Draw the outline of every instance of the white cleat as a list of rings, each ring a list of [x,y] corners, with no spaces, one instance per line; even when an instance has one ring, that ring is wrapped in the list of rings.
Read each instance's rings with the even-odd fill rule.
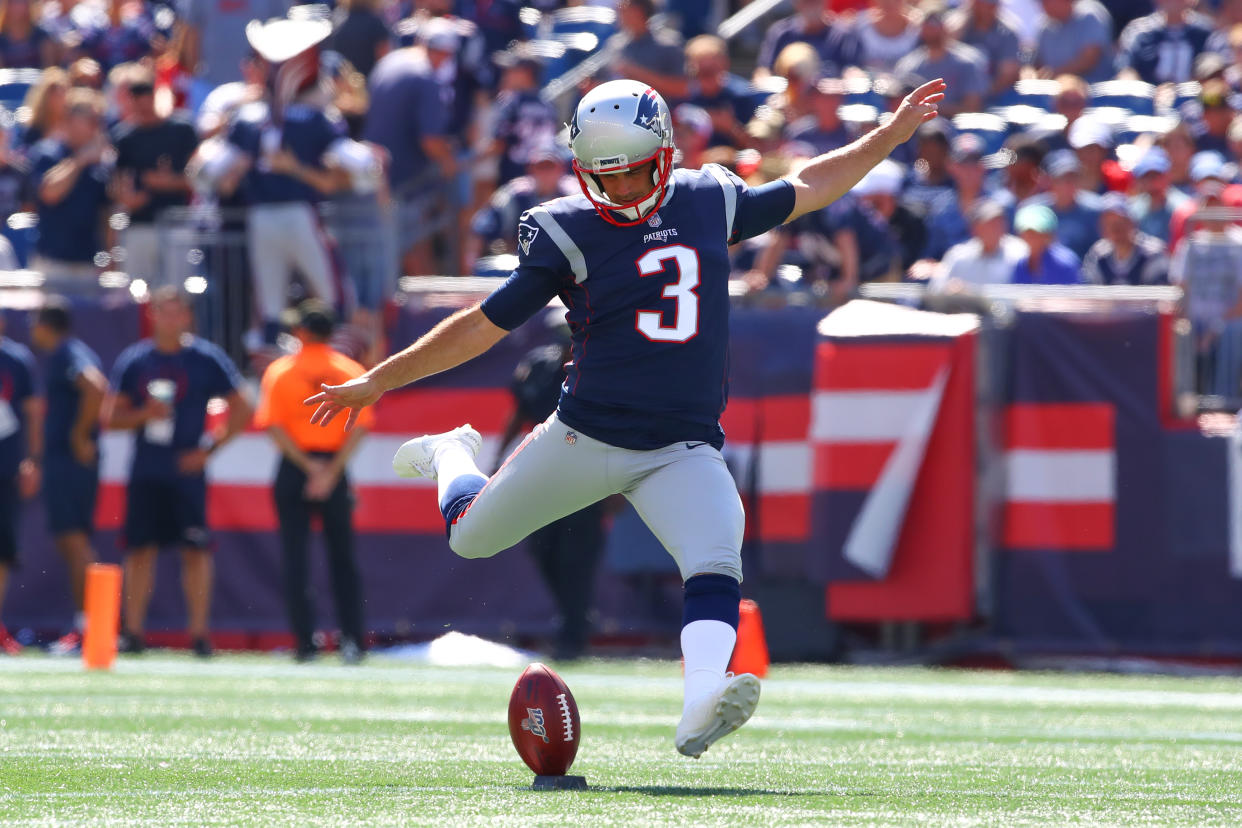
[[[684,755],[697,758],[717,741],[735,731],[748,721],[758,705],[760,694],[760,681],[756,676],[748,673],[734,676],[728,674],[717,690],[692,704],[683,716],[676,731],[675,744],[678,751]]]
[[[481,435],[469,423],[447,432],[423,436],[409,440],[402,445],[395,454],[392,462],[393,468],[397,475],[404,478],[426,478],[436,480],[435,458],[437,450],[446,443],[454,442],[461,446],[472,458],[477,457],[481,447]]]

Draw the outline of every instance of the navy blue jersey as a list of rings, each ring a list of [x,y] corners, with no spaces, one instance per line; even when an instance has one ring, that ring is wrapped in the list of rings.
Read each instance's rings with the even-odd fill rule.
[[[45,426],[45,453],[50,457],[70,457],[70,434],[78,415],[81,395],[76,383],[79,377],[90,368],[101,369],[100,359],[91,348],[79,340],[71,337],[65,339],[49,356],[45,366],[47,407]],[[92,437],[98,434],[97,426],[92,427]]]
[[[170,479],[178,476],[176,458],[179,453],[199,446],[204,433],[207,403],[211,398],[226,396],[242,386],[242,378],[234,365],[219,347],[201,338],[187,335],[178,351],[169,353],[157,350],[152,340],[143,340],[127,348],[119,357],[113,369],[112,383],[117,392],[125,394],[136,408],[146,404],[151,381],[168,380],[175,384],[172,432],[162,439],[150,428],[137,430],[131,475],[135,479]]]
[[[562,125],[555,107],[543,101],[535,91],[507,91],[501,93],[496,103],[496,125],[494,131],[495,137],[502,142],[503,148],[499,164],[498,183],[504,184],[524,174],[534,151],[544,146],[553,144]]]
[[[239,109],[229,131],[228,140],[256,160],[246,177],[246,189],[252,203],[318,202],[323,196],[311,186],[291,176],[272,172],[263,159],[279,148],[288,149],[303,165],[324,170],[322,158],[332,144],[346,134],[345,124],[339,117],[301,103],[294,103],[285,108],[283,123],[277,124],[271,119],[268,104],[256,101]]]
[[[102,210],[108,203],[107,185],[111,174],[110,167],[104,164],[94,164],[82,170],[66,195],[57,204],[48,204],[37,198],[38,189],[44,175],[59,163],[74,153],[64,142],[48,138],[37,143],[30,154],[32,186],[35,192],[39,227],[36,249],[41,255],[58,260],[90,264],[104,245],[101,234]]]
[[[26,347],[5,337],[0,337],[0,480],[12,479],[17,473],[19,464],[26,453],[26,434],[25,403],[32,397],[37,396],[35,365],[34,357]]]
[[[699,170],[674,170],[662,206],[644,222],[628,228],[607,224],[581,194],[553,200],[524,214],[519,225],[519,265],[507,282],[484,301],[482,311],[497,326],[512,330],[558,294],[565,304],[572,337],[572,354],[558,409],[561,419],[572,428],[617,447],[644,451],[683,441],[703,441],[719,447],[724,443],[719,421],[728,393],[729,245],[760,234],[783,222],[794,208],[794,187],[784,180],[752,189],[718,165],[710,164]]]

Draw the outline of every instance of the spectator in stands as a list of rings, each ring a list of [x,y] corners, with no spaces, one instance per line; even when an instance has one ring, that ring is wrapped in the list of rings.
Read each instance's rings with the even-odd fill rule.
[[[689,81],[686,75],[685,57],[680,37],[672,27],[652,28],[651,19],[655,12],[654,0],[620,0],[618,7],[618,21],[621,35],[628,38],[621,48],[612,67],[617,76],[647,83],[668,100],[685,100],[689,92]]]
[[[810,91],[820,77],[820,58],[812,46],[803,42],[795,42],[785,47],[778,56],[772,70],[772,75],[786,80],[785,88],[781,92],[769,96],[765,102],[765,106],[779,115],[781,128],[811,114],[810,101]],[[762,108],[755,111],[757,116],[762,112]]]
[[[266,99],[238,110],[227,139],[248,160],[245,189],[251,205],[247,217],[247,245],[265,346],[272,346],[280,329],[280,316],[287,307],[289,285],[295,270],[301,274],[311,295],[329,302],[337,299],[339,287],[331,252],[319,224],[316,206],[321,199],[348,188],[351,177],[328,153],[345,135],[345,126],[334,110],[325,110],[317,99],[320,60],[319,46],[331,31],[325,21],[278,21],[248,27],[247,35],[256,51],[266,60],[279,84],[273,83]]]
[[[899,61],[914,50],[919,45],[921,16],[906,0],[871,0],[870,7],[859,15],[855,23],[855,32],[866,58],[863,67],[871,73],[893,72]]]
[[[490,152],[498,157],[499,165],[498,176],[491,179],[488,195],[497,187],[525,174],[533,154],[554,142],[562,124],[555,106],[539,97],[541,64],[529,50],[516,48],[496,56],[497,63],[502,67],[501,85],[493,113],[494,135]]]
[[[5,0],[0,5],[0,66],[7,68],[45,68],[57,64],[59,50],[55,41],[39,23],[39,9],[36,0]]]
[[[686,44],[685,53],[687,70],[690,77],[687,101],[704,109],[712,119],[713,131],[708,145],[742,147],[748,142],[744,126],[753,115],[756,107],[755,92],[746,80],[730,72],[730,61],[725,41],[714,35],[699,35]]]
[[[31,149],[31,173],[35,186],[39,231],[32,267],[44,273],[48,282],[80,291],[97,289],[97,255],[104,247],[102,230],[105,207],[109,204],[108,185],[111,175],[111,148],[102,130],[103,102],[100,93],[85,89],[72,89],[67,94],[64,127]]]
[[[196,132],[190,124],[178,118],[163,118],[156,112],[154,96],[154,73],[142,64],[121,64],[125,70],[116,88],[116,95],[129,101],[130,117],[117,129],[115,141],[117,155],[114,192],[121,207],[129,216],[129,223],[124,232],[122,243],[125,253],[125,268],[131,277],[140,278],[152,286],[164,283],[171,275],[161,265],[160,241],[155,223],[161,211],[189,204],[190,188],[185,169],[198,144]]]
[[[1060,150],[1051,154],[1045,159],[1043,167],[1048,183],[1048,192],[1034,196],[1019,204],[1019,210],[1028,204],[1049,207],[1057,219],[1055,230],[1058,242],[1070,249],[1079,260],[1087,251],[1098,237],[1099,215],[1099,198],[1096,194],[1085,191],[1080,186],[1082,165],[1075,154],[1068,150]]]
[[[923,7],[923,20],[920,31],[921,46],[900,60],[895,71],[900,76],[911,76],[924,82],[943,77],[948,85],[944,99],[939,105],[939,113],[947,119],[964,112],[982,111],[984,98],[990,87],[986,59],[981,52],[954,39],[945,25],[947,7],[939,0],[930,0]]]
[[[852,141],[854,136],[840,118],[840,108],[843,103],[846,90],[844,82],[834,78],[823,78],[811,87],[809,98],[811,114],[787,125],[785,134],[788,140],[805,143],[813,150],[812,156],[826,153],[844,146]]]
[[[136,3],[125,0],[106,0],[106,14],[98,25],[86,30],[79,50],[98,62],[104,74],[116,65],[150,57],[153,41],[158,35],[150,12],[146,4]]]
[[[1226,135],[1228,151],[1228,156],[1233,163],[1237,164],[1242,162],[1242,115],[1237,115],[1231,122]]]
[[[4,317],[0,314],[0,608],[6,593],[10,570],[16,565],[18,556],[18,535],[21,513],[20,501],[31,498],[39,492],[43,450],[41,414],[43,403],[37,381],[35,360],[29,349],[4,335]],[[0,653],[16,655],[22,648],[0,620]]]
[[[1112,129],[1103,121],[1093,117],[1083,117],[1076,120],[1067,133],[1068,143],[1080,162],[1080,187],[1089,192],[1101,194],[1111,189],[1111,185],[1123,179],[1123,173],[1111,157],[1114,140]]]
[[[336,7],[333,18],[333,33],[325,47],[341,54],[363,77],[368,77],[378,61],[391,50],[392,35],[386,23],[377,11],[379,0],[342,0]]]
[[[675,150],[675,160],[678,166],[687,169],[697,169],[707,162],[707,152],[710,146],[713,132],[711,116],[700,107],[688,103],[684,103],[677,106],[672,113]],[[722,148],[727,154],[732,152],[727,148]]]
[[[930,204],[926,222],[927,240],[923,255],[927,259],[940,259],[953,246],[969,240],[971,234],[970,223],[967,214],[969,207],[985,196],[1010,211],[1013,206],[1013,195],[988,184],[984,162],[984,144],[978,136],[972,133],[962,133],[954,137],[948,169],[954,184],[954,190],[942,192]]]
[[[65,98],[69,85],[67,73],[59,67],[50,67],[42,72],[38,81],[28,90],[22,106],[30,113],[29,118],[19,136],[20,145],[25,148],[31,148],[40,141],[50,136],[61,126],[65,112]]]
[[[396,49],[378,62],[370,78],[371,105],[363,130],[364,139],[378,145],[388,152],[391,162],[387,169],[390,188],[397,203],[398,236],[406,247],[402,254],[402,273],[416,275],[433,272],[435,268],[427,225],[432,221],[431,208],[438,182],[456,175],[457,165],[455,145],[449,136],[449,121],[442,87],[435,77],[454,57],[457,38],[444,31],[424,44]]]
[[[84,624],[83,603],[86,567],[96,559],[91,542],[99,474],[98,429],[101,407],[108,388],[97,354],[72,335],[72,320],[67,299],[49,294],[37,312],[31,330],[31,343],[46,355],[44,384],[47,402],[43,430],[45,447],[42,482],[44,491],[55,494],[44,499],[50,532],[67,568],[76,615],[73,628],[50,647],[52,654],[69,655],[79,651]]]
[[[513,179],[500,188],[485,206],[474,215],[471,227],[472,232],[467,262],[471,272],[474,263],[480,256],[504,253],[516,253],[518,248],[518,219],[527,210],[547,200],[580,192],[576,179],[566,173],[565,160],[550,143],[531,151],[525,175]]]
[[[1199,152],[1192,158],[1191,171],[1196,197],[1183,202],[1174,209],[1169,226],[1169,249],[1176,251],[1185,233],[1189,217],[1205,206],[1219,206],[1235,208],[1241,206],[1237,188],[1229,187],[1235,171],[1218,152]]]
[[[1233,399],[1239,394],[1239,378],[1242,374],[1242,229],[1225,221],[1208,220],[1195,223],[1187,235],[1174,249],[1169,272],[1170,283],[1183,286],[1186,293],[1185,311],[1194,328],[1198,361],[1199,390]],[[1221,207],[1222,183],[1214,179],[1204,179],[1199,188],[1195,209]]]
[[[998,202],[985,197],[971,204],[967,212],[970,223],[972,238],[949,249],[938,267],[931,268],[931,279],[929,287],[935,290],[946,290],[961,286],[980,286],[988,284],[1005,284],[1011,281],[1015,268],[1028,255],[1029,249],[1022,240],[1006,232],[1008,223],[1005,207]]]
[[[269,70],[267,63],[259,55],[251,53],[242,59],[240,66],[241,80],[222,84],[211,91],[203,101],[196,117],[196,127],[201,139],[205,140],[219,133],[227,127],[236,111],[244,104],[258,100],[263,96],[265,80]]]
[[[871,278],[864,278],[864,281],[900,280],[901,276],[921,255],[927,243],[927,229],[922,215],[917,214],[899,200],[904,176],[903,167],[887,158],[866,174],[852,191],[859,201],[858,215],[854,217],[855,223],[861,218],[887,230],[890,249],[895,245],[897,268]],[[867,233],[859,232],[860,243]]]
[[[1165,151],[1169,160],[1169,168],[1168,173],[1171,186],[1188,195],[1194,192],[1194,185],[1190,171],[1191,161],[1197,150],[1195,137],[1191,125],[1184,120],[1179,120],[1176,125],[1158,137],[1156,144]]]
[[[128,347],[118,358],[113,370],[113,390],[105,407],[105,420],[110,429],[136,432],[126,496],[124,581],[125,585],[122,651],[140,653],[145,649],[145,619],[155,583],[157,556],[161,548],[180,547],[182,583],[193,650],[200,658],[212,655],[209,628],[213,570],[207,521],[205,468],[210,455],[246,428],[252,410],[243,393],[243,379],[229,358],[214,344],[191,334],[193,318],[189,297],[170,285],[155,290],[150,301],[152,336]],[[213,399],[224,399],[229,409],[224,427],[209,433],[206,427],[207,408]]]
[[[1059,89],[1053,104],[1054,112],[1065,117],[1065,124],[1061,129],[1049,130],[1037,125],[1027,133],[1040,141],[1046,153],[1069,148],[1068,134],[1087,107],[1089,91],[1087,84],[1082,78],[1074,75],[1060,75],[1056,79]]]
[[[1084,260],[1082,269],[1085,282],[1106,285],[1142,285],[1165,284],[1168,280],[1169,263],[1165,246],[1161,240],[1138,231],[1132,206],[1123,194],[1114,192],[1106,195],[1101,201],[1100,230],[1101,238],[1093,244]]]
[[[82,87],[102,91],[105,84],[105,74],[99,62],[90,57],[80,57],[72,62],[67,69],[70,88]]]
[[[296,644],[295,658],[302,663],[314,658],[318,649],[314,641],[315,617],[310,575],[309,543],[312,517],[318,515],[324,532],[337,616],[341,629],[340,653],[348,665],[361,661],[365,647],[362,590],[354,549],[353,509],[354,495],[345,469],[375,420],[372,410],[363,411],[354,427],[346,432],[341,422],[324,429],[308,422],[302,402],[324,383],[340,383],[361,376],[363,367],[330,347],[336,317],[329,305],[311,300],[300,304],[293,330],[302,347],[294,354],[275,361],[264,373],[254,425],[267,431],[281,455],[273,487],[273,498],[279,520],[285,599]]]
[[[787,46],[796,43],[807,43],[814,48],[820,59],[818,71],[827,76],[842,77],[847,68],[865,66],[866,57],[863,45],[846,24],[835,19],[821,0],[794,0],[795,15],[775,22],[767,31],[758,54],[755,78],[758,82],[773,74],[779,74],[775,65],[778,57]]]
[[[1008,11],[1002,10],[1000,0],[972,0],[969,4],[961,6],[948,18],[948,25],[951,36],[965,45],[973,47],[983,54],[987,62],[989,83],[984,95],[985,102],[994,101],[998,96],[1012,88],[1019,76],[1021,51],[1018,35],[1019,24]]]
[[[200,102],[210,90],[222,84],[239,80],[241,62],[251,51],[246,38],[246,25],[253,20],[265,21],[274,18],[284,17],[291,3],[287,0],[231,0],[227,3],[220,3],[213,0],[178,0],[178,30],[175,36],[180,38],[184,44],[185,63],[194,72],[195,82],[191,98],[194,103]]]
[[[1130,22],[1121,33],[1116,61],[1117,70],[1128,71],[1150,84],[1179,83],[1191,80],[1195,58],[1206,49],[1212,30],[1212,23],[1210,19],[1193,11],[1195,0],[1156,0],[1157,9],[1150,14]]]
[[[1230,92],[1228,85],[1221,79],[1206,80],[1202,85],[1199,100],[1202,110],[1202,116],[1196,130],[1196,147],[1201,151],[1213,151],[1225,156],[1232,155],[1228,137],[1229,129],[1234,117],[1234,112],[1229,100]]]
[[[945,193],[952,193],[954,185],[948,167],[950,150],[949,127],[944,119],[938,119],[922,125],[916,134],[917,160],[911,170],[904,188],[903,200],[914,209],[924,215],[928,213],[932,204]]]
[[[12,131],[0,125],[0,222],[4,222],[14,213],[26,210],[34,202],[34,195],[32,190],[28,163],[12,145]]]
[[[1088,84],[1110,79],[1113,75],[1113,39],[1111,18],[1107,10],[1096,0],[1042,0],[1044,14],[1039,27],[1032,62],[1040,77],[1053,78],[1063,74],[1077,75],[1085,79]]]
[[[1140,157],[1131,171],[1136,192],[1131,201],[1132,213],[1140,232],[1167,244],[1170,236],[1170,226],[1173,213],[1190,198],[1179,190],[1170,188],[1169,175],[1170,164],[1168,154],[1161,148],[1153,145]]]
[[[1058,284],[1076,284],[1082,281],[1080,258],[1058,241],[1058,220],[1052,209],[1040,204],[1028,204],[1017,211],[1014,220],[1014,230],[1028,247],[1028,253],[1015,266],[1011,282],[1017,284],[1053,285]]]
[[[1005,147],[1009,157],[1009,162],[1004,171],[1005,186],[1016,202],[1021,202],[1040,193],[1041,171],[1043,162],[1047,152],[1042,142],[1031,136],[1020,133],[1006,140]]]

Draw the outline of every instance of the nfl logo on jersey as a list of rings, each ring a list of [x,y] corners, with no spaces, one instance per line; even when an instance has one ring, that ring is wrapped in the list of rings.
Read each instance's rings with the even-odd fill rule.
[[[656,213],[649,217],[647,220],[648,225],[652,228],[659,228],[662,224],[662,219],[658,213]]]

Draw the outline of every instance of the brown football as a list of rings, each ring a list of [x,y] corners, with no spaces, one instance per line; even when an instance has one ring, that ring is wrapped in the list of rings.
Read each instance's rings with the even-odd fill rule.
[[[567,685],[553,670],[541,663],[532,663],[520,676],[511,694],[508,712],[509,731],[514,745],[524,762],[538,775],[562,775],[567,772],[576,755],[580,738],[580,723],[578,707]]]

